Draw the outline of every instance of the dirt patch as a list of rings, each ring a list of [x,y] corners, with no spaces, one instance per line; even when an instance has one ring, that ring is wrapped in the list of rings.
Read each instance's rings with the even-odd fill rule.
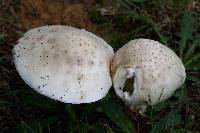
[[[89,31],[96,32],[97,30],[96,25],[89,20],[88,11],[88,5],[85,4],[87,3],[82,3],[72,2],[64,0],[21,0],[20,9],[20,11],[18,12],[22,25],[25,29],[29,29],[40,26],[45,25],[59,24],[73,26],[79,28],[84,28]],[[91,1],[89,4],[89,6],[92,5]],[[90,1],[85,1],[85,2],[89,2]]]

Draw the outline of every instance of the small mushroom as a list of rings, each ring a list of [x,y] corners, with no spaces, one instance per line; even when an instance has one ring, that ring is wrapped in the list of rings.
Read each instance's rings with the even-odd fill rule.
[[[106,96],[112,84],[110,73],[110,61],[114,54],[113,49],[102,39],[91,33],[87,31],[67,26],[56,25],[54,26],[44,26],[37,28],[32,29],[25,33],[24,37],[20,38],[17,45],[13,48],[13,55],[14,63],[19,74],[24,81],[32,88],[39,93],[56,100],[67,103],[71,103],[75,104],[86,103],[94,102],[101,99]]]
[[[186,76],[185,69],[181,61],[177,55],[171,50],[165,46],[160,43],[159,42],[147,39],[136,39],[131,41],[117,51],[114,56],[111,66],[111,73],[115,90],[117,95],[129,106],[132,108],[142,107],[144,110],[145,106],[143,105],[153,105],[158,103],[170,97],[174,92],[178,88],[183,84]]]

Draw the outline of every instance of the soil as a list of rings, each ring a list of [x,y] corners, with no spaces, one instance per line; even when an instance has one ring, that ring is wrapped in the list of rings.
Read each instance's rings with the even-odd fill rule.
[[[62,0],[21,0],[20,9],[20,10],[18,14],[20,18],[22,25],[25,29],[32,29],[30,28],[38,27],[44,25],[48,25],[57,24],[73,26],[79,28],[83,28],[89,31],[96,32],[97,30],[96,25],[90,21],[88,14],[88,8],[90,9],[91,6],[95,3],[94,0],[88,1],[90,0],[86,0],[81,3],[77,2]]]

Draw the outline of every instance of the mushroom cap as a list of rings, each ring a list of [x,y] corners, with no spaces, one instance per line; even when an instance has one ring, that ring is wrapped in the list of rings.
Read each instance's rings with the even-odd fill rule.
[[[131,41],[126,44],[115,53],[111,66],[111,75],[113,80],[114,88],[117,94],[126,104],[130,106],[145,105],[153,105],[162,101],[170,97],[174,92],[178,88],[183,84],[186,76],[185,71],[183,64],[177,55],[171,50],[165,46],[158,42],[153,40],[145,39],[139,38],[141,39],[136,39]]]
[[[53,25],[55,26],[44,26],[32,29],[25,33],[24,37],[20,38],[17,45],[13,48],[13,55],[14,63],[19,74],[24,81],[32,88],[39,93],[48,97],[62,102],[75,104],[86,103],[94,102],[101,99],[106,96],[112,84],[110,76],[110,61],[114,54],[113,49],[102,39],[91,33],[87,31],[75,28],[69,26]]]

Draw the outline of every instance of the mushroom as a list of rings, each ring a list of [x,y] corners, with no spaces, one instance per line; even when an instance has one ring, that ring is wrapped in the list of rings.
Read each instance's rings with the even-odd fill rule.
[[[141,113],[145,112],[146,105],[153,105],[158,103],[170,97],[174,92],[178,88],[183,84],[186,76],[185,71],[183,64],[177,55],[171,50],[165,46],[158,42],[153,40],[145,39],[139,38],[141,39],[136,39],[129,42],[117,51],[114,56],[111,66],[111,74],[116,94],[129,106],[132,108],[130,109],[136,108],[140,109]]]
[[[32,29],[25,33],[24,37],[20,38],[17,45],[13,48],[13,57],[14,63],[19,74],[24,81],[32,88],[39,93],[48,97],[62,102],[75,104],[86,103],[94,102],[101,99],[106,96],[112,84],[112,81],[110,75],[110,61],[114,54],[113,49],[102,39],[91,33],[87,31],[75,28],[69,26],[53,25],[55,26],[44,26]]]

